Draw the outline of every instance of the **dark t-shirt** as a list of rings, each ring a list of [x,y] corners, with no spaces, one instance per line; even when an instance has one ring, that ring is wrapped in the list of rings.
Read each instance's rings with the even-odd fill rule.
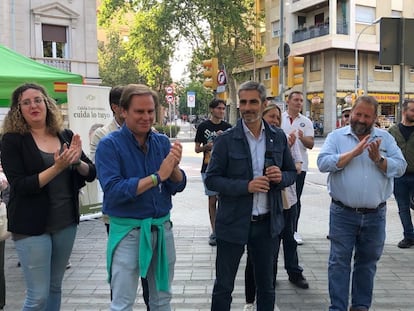
[[[214,140],[217,135],[217,131],[224,131],[232,127],[228,122],[222,121],[218,124],[214,124],[211,120],[206,120],[198,126],[195,138],[195,142],[200,144],[205,145]],[[203,156],[203,160],[201,170],[202,174],[205,172],[210,159],[211,151],[204,151]]]
[[[414,126],[406,126],[401,123],[399,123],[398,126],[400,130],[401,133],[407,142],[409,139],[409,138],[414,131]]]

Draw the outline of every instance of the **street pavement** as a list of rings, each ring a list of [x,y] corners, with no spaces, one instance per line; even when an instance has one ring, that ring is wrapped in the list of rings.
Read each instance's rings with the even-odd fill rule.
[[[188,176],[187,188],[173,198],[174,205],[172,216],[174,227],[177,257],[173,287],[173,310],[188,311],[206,311],[210,309],[211,295],[214,280],[215,248],[208,245],[210,230],[207,207],[207,202],[199,172],[202,156],[194,153],[194,130],[189,131],[189,124],[182,124],[183,129],[179,139],[183,141],[184,151],[182,165]],[[327,262],[329,250],[329,242],[326,238],[328,230],[329,198],[326,188],[326,175],[319,173],[316,167],[316,158],[324,139],[317,139],[315,147],[310,153],[310,166],[302,198],[302,211],[299,228],[305,243],[298,248],[300,261],[310,285],[308,290],[299,289],[290,284],[283,267],[283,258],[279,262],[276,290],[277,306],[274,310],[289,311],[301,310],[314,311],[328,310],[329,300],[327,285]],[[72,267],[67,270],[64,278],[61,310],[93,311],[109,309],[109,287],[106,281],[105,255],[106,245],[106,230],[101,220],[89,220],[80,223],[71,259]],[[374,292],[373,311],[414,311],[412,296],[414,292],[414,249],[400,250],[396,245],[403,235],[395,201],[392,197],[388,202],[387,223],[387,238],[383,256],[379,262]],[[21,270],[17,265],[18,261],[12,240],[7,240],[6,244],[5,259],[5,271],[7,287],[7,300],[5,310],[21,310],[25,292],[25,288]],[[232,310],[243,311],[244,301],[244,277],[245,257],[244,255],[237,275],[233,297]],[[140,288],[134,310],[145,310]]]

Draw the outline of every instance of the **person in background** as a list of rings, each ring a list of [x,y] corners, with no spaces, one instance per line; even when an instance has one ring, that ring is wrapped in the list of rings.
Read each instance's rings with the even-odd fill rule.
[[[3,310],[6,303],[6,284],[4,267],[5,259],[5,240],[0,241],[0,310]],[[0,201],[4,202],[7,207],[9,201],[10,189],[7,179],[3,171],[3,169],[0,162],[0,190],[1,194],[0,197]],[[1,136],[0,138],[0,153],[1,151]]]
[[[342,110],[341,117],[341,127],[346,126],[350,124],[350,114],[352,107],[346,107]]]
[[[274,263],[279,247],[279,235],[283,228],[283,210],[281,194],[281,190],[294,183],[296,176],[296,169],[289,150],[286,136],[281,129],[272,128],[262,120],[262,116],[266,101],[266,90],[263,84],[253,81],[248,81],[240,85],[238,93],[241,118],[235,126],[216,138],[207,171],[205,180],[207,188],[220,193],[215,225],[217,242],[216,275],[212,296],[211,311],[230,311],[235,279],[240,261],[247,244],[247,251],[252,261],[255,279],[258,310],[274,310],[275,302],[274,272]]]
[[[170,211],[172,207],[172,195],[184,190],[186,183],[186,176],[179,166],[182,155],[182,145],[177,141],[171,144],[166,135],[152,132],[151,127],[155,117],[155,110],[158,105],[158,95],[145,85],[131,84],[124,87],[122,94],[120,104],[124,118],[124,124],[119,131],[114,131],[101,139],[96,152],[96,163],[99,181],[104,192],[103,212],[109,216],[110,223],[107,253],[107,263],[108,277],[113,295],[110,310],[132,311],[137,292],[139,276],[147,277],[149,290],[149,304],[151,310],[171,310],[170,302],[172,297],[171,284],[174,275],[175,255],[174,239],[170,217]]]
[[[225,101],[218,99],[213,99],[209,105],[211,118],[202,122],[197,128],[195,139],[195,152],[198,153],[203,152],[203,158],[201,170],[201,174],[205,189],[205,193],[208,197],[208,206],[210,222],[212,230],[212,233],[209,238],[209,243],[212,247],[216,245],[216,239],[214,226],[217,207],[217,198],[218,192],[210,191],[205,185],[205,172],[210,159],[213,143],[216,137],[229,128],[231,128],[231,125],[223,120],[225,112]]]
[[[96,173],[95,166],[83,152],[80,136],[62,128],[62,118],[58,108],[41,85],[26,83],[15,89],[12,95],[10,109],[4,121],[2,143],[1,162],[10,185],[10,197],[8,207],[8,226],[11,233],[22,269],[26,286],[26,298],[22,310],[60,310],[63,277],[72,249],[79,221],[79,190],[85,185],[85,181],[91,182],[95,179]]]
[[[394,195],[398,205],[400,219],[403,229],[403,239],[398,244],[398,248],[411,248],[414,244],[414,229],[410,209],[411,201],[410,199],[414,192],[414,99],[405,99],[402,105],[402,121],[399,123],[390,127],[389,132],[395,139],[399,148],[400,148],[408,165],[406,170],[403,176],[394,179]]]
[[[296,215],[293,215],[294,221],[294,236],[296,241],[299,245],[303,244],[303,240],[298,231],[298,225],[301,209],[301,197],[303,190],[306,173],[308,169],[308,162],[309,162],[307,149],[313,149],[314,143],[314,128],[311,120],[305,116],[301,114],[303,108],[304,98],[303,93],[298,91],[294,91],[289,94],[287,102],[287,111],[282,113],[282,128],[288,135],[293,134],[297,137],[303,161],[301,173],[297,177],[296,182],[297,204]]]
[[[402,175],[407,165],[401,152],[394,139],[387,131],[374,127],[377,116],[378,102],[372,96],[360,96],[356,101],[351,111],[350,126],[339,128],[335,130],[328,135],[316,161],[320,172],[328,172],[328,192],[332,199],[330,207],[329,236],[331,242],[328,269],[329,294],[331,303],[329,311],[348,311],[349,291],[351,287],[351,306],[350,311],[368,311],[371,305],[377,263],[383,252],[385,237],[386,201],[392,193],[393,185],[393,179]]]
[[[292,209],[296,208],[297,197],[296,196],[296,187],[295,183],[290,186],[285,188],[282,192],[283,203],[284,207],[283,212],[285,225],[280,235],[280,239],[283,241],[284,255],[284,262],[285,268],[289,276],[289,281],[291,282],[300,288],[305,289],[309,288],[309,285],[302,273],[304,269],[298,265],[297,243],[294,238],[292,213]],[[246,304],[243,311],[255,310],[254,304],[256,292],[254,274],[251,259],[247,255],[245,274],[245,288]],[[263,112],[263,119],[271,126],[278,128],[280,128],[281,120],[281,109],[274,103],[268,102]],[[294,141],[290,148],[297,172],[299,174],[301,170],[302,160],[297,141]],[[274,280],[276,280],[277,270],[278,256],[276,256],[274,265]]]

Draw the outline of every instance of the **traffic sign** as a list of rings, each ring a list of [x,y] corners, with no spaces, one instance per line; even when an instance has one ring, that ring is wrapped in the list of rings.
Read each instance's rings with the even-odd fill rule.
[[[175,98],[174,97],[173,95],[166,95],[166,97],[165,97],[167,102],[170,103],[174,103]]]
[[[168,95],[172,95],[174,92],[174,88],[171,86],[167,86],[165,89],[165,90]]]
[[[226,83],[226,75],[224,70],[220,70],[218,73],[217,77],[217,81],[218,85],[225,85]]]

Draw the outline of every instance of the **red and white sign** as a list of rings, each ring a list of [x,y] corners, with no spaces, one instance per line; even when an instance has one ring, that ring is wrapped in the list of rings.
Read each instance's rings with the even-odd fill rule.
[[[220,85],[225,85],[226,83],[226,75],[224,70],[220,70],[217,75],[217,83]]]
[[[174,90],[173,86],[169,85],[171,86],[168,86],[165,88],[166,94],[170,95],[174,94]]]
[[[173,95],[166,95],[166,97],[165,97],[167,102],[170,103],[174,103],[175,98],[174,97]]]
[[[187,93],[187,107],[189,107],[194,108],[195,106],[196,98],[195,93],[196,92],[190,91],[188,92]]]

